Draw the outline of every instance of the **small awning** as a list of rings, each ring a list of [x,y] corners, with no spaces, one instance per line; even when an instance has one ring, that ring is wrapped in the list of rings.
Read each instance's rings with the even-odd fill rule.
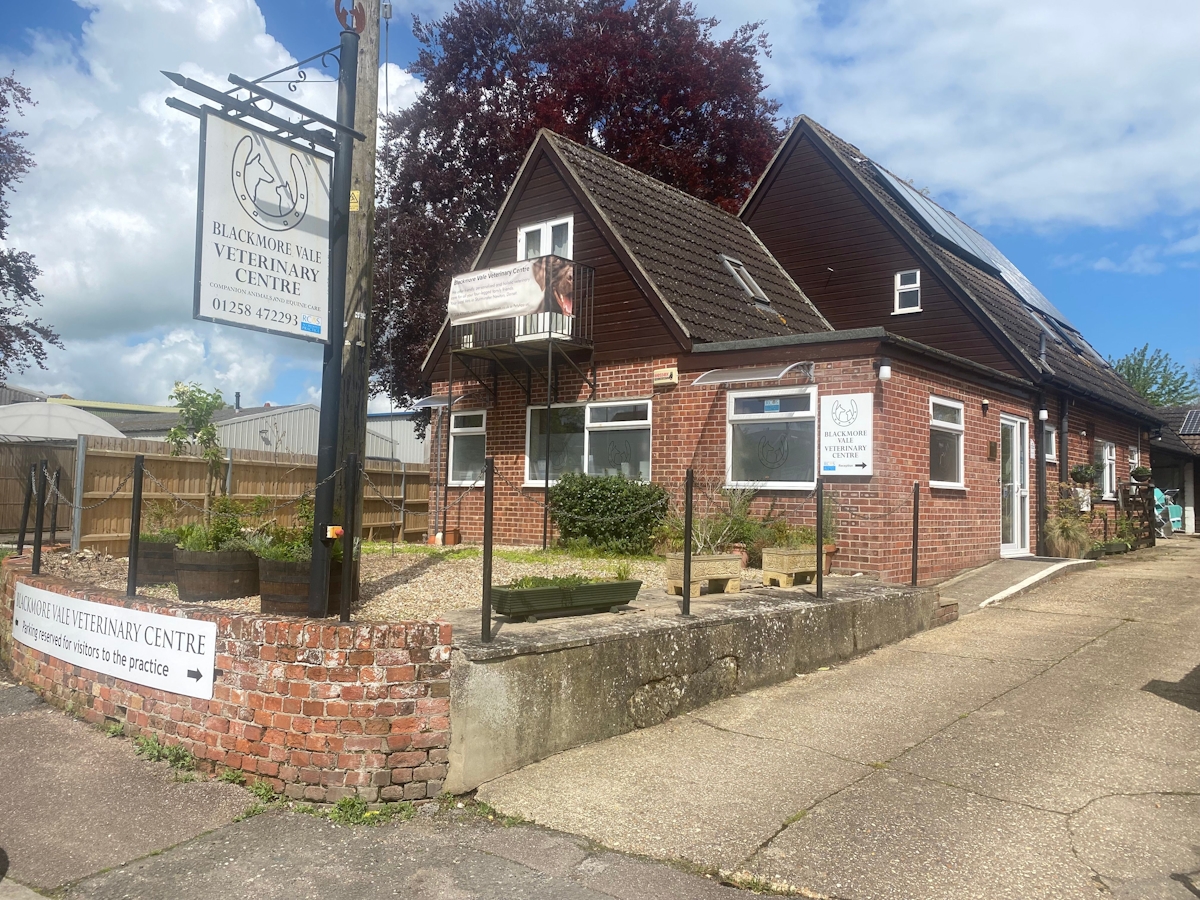
[[[414,402],[410,408],[414,409],[435,408],[445,408],[448,404],[448,395],[437,395],[421,398]]]
[[[805,361],[771,366],[748,367],[715,369],[704,372],[691,385],[695,386],[763,381],[778,381],[795,369],[804,367],[811,381],[813,362]]]

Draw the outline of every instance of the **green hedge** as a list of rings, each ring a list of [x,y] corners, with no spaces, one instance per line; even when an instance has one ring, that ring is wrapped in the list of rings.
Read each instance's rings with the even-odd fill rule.
[[[579,474],[566,474],[550,490],[550,511],[564,544],[585,540],[588,545],[604,552],[639,555],[648,554],[652,551],[655,533],[664,520],[668,509],[668,493],[661,485],[630,480],[622,476],[590,476]]]

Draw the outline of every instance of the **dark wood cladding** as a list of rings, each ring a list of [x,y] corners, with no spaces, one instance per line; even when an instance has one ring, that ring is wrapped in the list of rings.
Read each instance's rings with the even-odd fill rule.
[[[479,269],[508,264],[517,260],[517,234],[521,227],[569,215],[573,216],[573,258],[595,270],[594,293],[595,307],[593,329],[597,362],[629,360],[659,356],[678,346],[656,312],[546,156],[541,155],[506,221],[502,221],[503,232],[495,237],[492,251],[480,261]]]
[[[773,181],[760,187],[761,197],[745,215],[745,221],[836,329],[845,329],[878,325],[895,333],[1010,374],[1021,374],[1010,358],[910,250],[898,234],[881,219],[805,135],[783,162],[777,162]],[[914,268],[920,268],[922,312],[893,316],[895,273]]]

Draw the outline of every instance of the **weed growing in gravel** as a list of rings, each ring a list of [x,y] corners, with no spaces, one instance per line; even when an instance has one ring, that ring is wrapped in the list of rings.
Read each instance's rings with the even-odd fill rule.
[[[467,807],[477,815],[485,818],[489,821],[497,821],[504,827],[510,827],[526,823],[525,819],[518,815],[505,815],[482,801],[472,800],[467,803]]]
[[[245,783],[245,776],[243,772],[237,769],[226,768],[217,776],[217,780],[227,784],[242,785]]]
[[[248,789],[256,798],[260,803],[269,803],[276,800],[276,794],[272,785],[267,780],[259,779],[254,782]],[[244,782],[244,776],[241,781],[235,782],[240,784]]]
[[[781,896],[813,896],[787,884],[772,881],[744,871],[731,872],[721,871],[718,878],[722,883],[758,894]]]
[[[106,735],[111,738],[124,737],[124,726],[118,722],[111,722],[105,726],[103,730]]]
[[[376,809],[370,809],[366,801],[360,797],[349,796],[339,799],[332,809],[325,812],[325,817],[338,824],[347,825],[380,825],[395,819],[406,821],[412,818],[416,813],[415,807],[410,803],[405,802],[386,805]]]
[[[150,736],[138,736],[134,738],[135,751],[139,755],[152,762],[166,761],[172,768],[180,770],[191,770],[195,768],[195,758],[191,752],[181,745],[163,745],[156,736]]]
[[[807,814],[807,810],[803,809],[786,818],[784,823],[785,827],[794,824],[804,818]]]

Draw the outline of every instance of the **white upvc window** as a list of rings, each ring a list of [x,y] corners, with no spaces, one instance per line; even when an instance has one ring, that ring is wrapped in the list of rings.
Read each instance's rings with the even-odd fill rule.
[[[816,387],[797,387],[738,391],[730,391],[727,398],[726,482],[729,487],[804,490],[815,488],[816,473]]]
[[[586,473],[590,475],[622,475],[632,480],[650,481],[651,437],[651,401],[647,399],[630,399],[582,404],[555,405],[549,410],[550,480],[553,485],[565,473]],[[527,409],[526,484],[533,486],[545,483],[546,472],[547,408],[532,406]]]
[[[573,259],[573,216],[567,216],[562,218],[520,227],[518,231],[517,251],[518,260],[531,259],[549,255],[558,256],[567,259]]]
[[[921,312],[920,269],[897,272],[894,279],[894,306],[893,315]]]
[[[1131,445],[1127,447],[1128,465],[1131,472],[1141,465],[1140,450],[1137,446]]]
[[[1046,424],[1044,427],[1045,456],[1048,462],[1058,462],[1057,443],[1057,428]]]
[[[1116,499],[1116,446],[1113,442],[1097,441],[1095,445],[1095,451],[1094,462],[1098,473],[1097,481],[1101,489],[1103,499]]]
[[[964,476],[964,408],[963,402],[930,396],[930,440],[929,444],[930,472],[930,488],[961,489],[965,487]]]
[[[451,416],[450,439],[450,473],[449,484],[455,486],[469,486],[477,483],[482,479],[486,449],[486,411],[481,411],[454,412]]]

